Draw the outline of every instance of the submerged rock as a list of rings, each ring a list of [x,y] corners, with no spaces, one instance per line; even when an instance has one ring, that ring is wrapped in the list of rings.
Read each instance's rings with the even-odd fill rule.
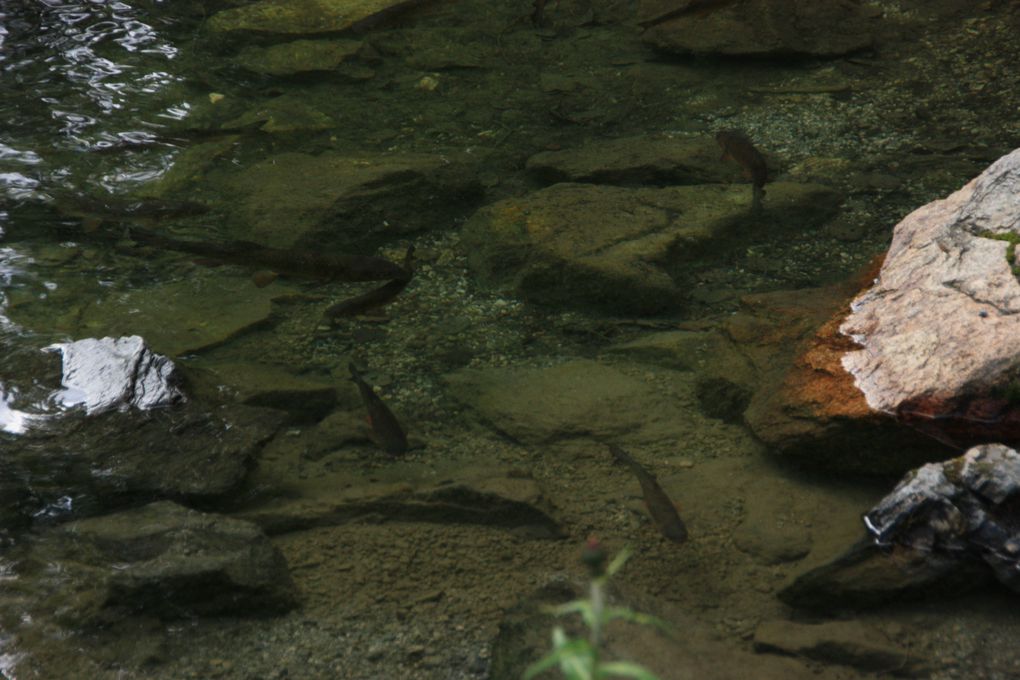
[[[252,46],[244,48],[235,60],[240,66],[252,72],[277,76],[286,76],[311,72],[332,71],[342,64],[357,56],[364,47],[364,42],[357,40],[298,40],[292,42],[271,46],[267,48]]]
[[[613,367],[586,360],[576,360],[548,368],[466,369],[445,375],[445,381],[453,397],[478,413],[499,431],[517,441],[528,444],[546,443],[563,438],[591,436],[600,439],[624,436],[639,442],[664,439],[677,434],[677,423],[683,423],[686,416],[681,404],[676,399],[667,399],[654,387]]]
[[[10,442],[4,449],[12,468],[32,482],[32,490],[47,506],[42,515],[82,517],[144,499],[169,499],[220,500],[239,487],[251,468],[255,455],[280,426],[285,416],[279,411],[234,405],[209,410],[193,402],[174,409],[163,409],[140,414],[136,412],[108,412],[97,416],[65,417],[48,421],[45,427],[32,429]]]
[[[330,499],[275,502],[247,513],[244,517],[260,525],[269,535],[327,526],[336,526],[372,518],[376,521],[421,522],[444,524],[475,524],[521,530],[534,537],[562,537],[562,531],[549,512],[548,504],[535,480],[503,475],[473,478],[464,475],[455,480],[437,485],[424,484],[419,489],[406,484],[369,484],[331,495]]]
[[[298,375],[284,367],[260,363],[212,362],[199,360],[187,363],[187,373],[196,395],[207,395],[210,400],[229,399],[246,405],[271,408],[287,412],[294,422],[317,422],[327,415],[337,404],[337,386],[330,381],[319,377]]]
[[[63,361],[62,383],[65,389],[58,397],[67,406],[84,404],[88,416],[114,409],[125,410],[132,407],[143,410],[182,403],[185,399],[180,376],[172,361],[166,357],[152,352],[139,335],[119,338],[86,339],[53,345],[48,348],[62,353]]]
[[[773,451],[815,465],[875,474],[897,473],[984,441],[1020,442],[1020,410],[1016,403],[1015,375],[1020,368],[1020,285],[1011,269],[1012,243],[1020,240],[1020,204],[1014,199],[1020,188],[1020,150],[1003,157],[956,193],[914,211],[896,226],[892,244],[874,284],[822,326],[778,384],[756,394],[746,417],[753,430]]]
[[[748,0],[740,2],[714,2],[683,0],[643,0],[639,15],[645,24],[651,24],[642,37],[646,42],[662,50],[684,54],[709,54],[733,56],[786,56],[791,55],[833,57],[860,50],[872,45],[879,12],[867,5],[841,0]]]
[[[168,619],[194,615],[232,615],[280,613],[296,605],[296,592],[283,557],[256,525],[240,520],[188,509],[170,502],[157,502],[134,510],[72,522],[47,531],[27,548],[27,555],[16,561],[15,576],[9,588],[29,596],[27,606],[38,615],[54,618],[64,626],[78,627],[112,623],[126,616],[140,614]]]
[[[850,666],[862,670],[904,676],[922,676],[931,670],[924,660],[897,646],[883,633],[858,621],[832,621],[815,624],[808,624],[777,620],[762,622],[754,632],[754,649],[759,652],[774,652],[823,662]]]
[[[703,185],[660,188],[628,188],[561,183],[519,198],[507,199],[482,208],[464,225],[463,240],[469,252],[469,264],[483,282],[500,289],[509,289],[527,299],[543,303],[620,310],[630,314],[653,313],[681,306],[688,290],[681,280],[683,263],[696,259],[700,262],[725,258],[746,239],[746,230],[796,224],[799,229],[824,220],[835,209],[836,193],[822,186],[785,183],[770,183],[761,222],[756,222],[750,214],[751,190],[747,185]]]
[[[460,201],[470,197],[480,187],[465,158],[438,154],[391,154],[364,156],[326,153],[315,156],[301,153],[290,152],[276,155],[223,178],[224,190],[237,197],[238,205],[231,226],[239,237],[275,247],[301,247],[345,250],[349,248],[375,245],[398,236],[405,236],[460,214]]]
[[[285,0],[264,0],[244,6],[220,11],[207,22],[209,30],[216,33],[244,31],[279,34],[295,34],[306,35],[337,32],[349,29],[358,24],[381,19],[398,10],[421,3],[424,0],[301,0],[297,2]]]
[[[721,161],[719,145],[707,135],[689,138],[660,134],[616,139],[588,144],[580,148],[541,152],[527,159],[527,169],[547,181],[560,182],[585,182],[620,185],[659,185],[726,183],[744,181],[736,163]]]

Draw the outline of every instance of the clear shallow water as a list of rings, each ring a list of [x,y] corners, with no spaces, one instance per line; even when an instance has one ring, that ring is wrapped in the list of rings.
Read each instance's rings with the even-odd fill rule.
[[[782,614],[771,593],[790,567],[763,567],[733,548],[730,536],[754,498],[790,497],[802,504],[789,515],[814,524],[815,536],[852,528],[876,490],[817,487],[761,464],[762,451],[740,426],[707,418],[698,410],[689,373],[629,366],[632,374],[678,394],[688,422],[682,448],[665,441],[643,452],[683,495],[695,539],[683,554],[668,551],[638,518],[641,510],[588,442],[519,447],[474,424],[446,393],[440,375],[455,368],[550,364],[594,356],[609,342],[641,337],[594,314],[535,308],[482,291],[468,272],[455,229],[477,206],[542,186],[523,171],[524,161],[537,151],[656,131],[706,135],[722,123],[746,128],[789,169],[847,184],[849,224],[791,236],[756,234],[726,262],[699,266],[700,301],[674,322],[707,319],[736,311],[742,293],[817,285],[841,279],[882,249],[892,223],[907,210],[959,186],[1012,140],[1008,123],[949,134],[955,120],[975,126],[980,109],[959,96],[957,83],[975,81],[968,69],[987,60],[963,57],[924,74],[895,72],[903,54],[892,51],[878,73],[856,63],[754,64],[679,61],[650,55],[608,15],[595,18],[564,2],[553,30],[534,30],[521,20],[530,6],[444,8],[368,32],[375,54],[363,57],[372,75],[275,79],[246,73],[230,63],[245,45],[204,40],[201,11],[168,3],[25,3],[5,4],[0,52],[4,96],[0,101],[0,343],[0,429],[20,453],[15,467],[29,490],[10,534],[15,542],[68,519],[105,510],[93,491],[105,469],[79,469],[74,456],[83,444],[73,426],[37,440],[25,436],[81,416],[59,407],[60,363],[40,350],[53,343],[98,334],[181,329],[179,362],[190,367],[266,364],[343,386],[349,359],[368,363],[388,399],[404,411],[427,446],[399,464],[378,460],[364,443],[335,445],[324,454],[293,453],[313,428],[299,423],[280,431],[237,504],[279,496],[331,501],[342,491],[388,484],[423,485],[485,466],[527,471],[556,503],[573,540],[549,543],[493,529],[395,522],[294,532],[278,539],[303,596],[301,609],[275,620],[141,621],[90,633],[81,640],[100,651],[77,666],[57,642],[19,627],[24,642],[0,649],[4,674],[26,646],[39,656],[40,677],[94,677],[282,677],[379,677],[380,667],[399,677],[485,677],[487,647],[504,612],[555,574],[575,576],[576,547],[588,532],[606,532],[640,545],[628,582],[638,598],[676,605],[741,646],[760,619]],[[120,238],[125,222],[196,238],[239,238],[240,172],[283,153],[449,153],[453,148],[477,156],[484,195],[451,202],[450,217],[416,241],[423,261],[413,286],[394,307],[388,324],[358,323],[324,335],[314,333],[323,303],[358,291],[283,281],[286,301],[242,315],[239,332],[194,352],[191,337],[263,295],[248,282],[248,268],[209,269],[175,253],[140,251]],[[748,86],[783,85],[805,75],[851,81],[855,97],[753,95]],[[195,183],[144,199],[186,151],[209,155]],[[907,87],[932,90],[932,124],[895,119]],[[476,56],[422,54],[454,27],[453,38],[484,45],[482,66],[463,66]],[[967,640],[1013,624],[962,608]],[[910,611],[890,617],[923,649],[927,612]],[[238,110],[213,120],[231,122],[227,141],[205,117],[224,103]],[[393,237],[382,252],[398,259],[408,238]],[[203,202],[209,213],[188,215],[188,200]],[[357,401],[336,407],[358,414]],[[865,169],[883,177],[852,178]]]

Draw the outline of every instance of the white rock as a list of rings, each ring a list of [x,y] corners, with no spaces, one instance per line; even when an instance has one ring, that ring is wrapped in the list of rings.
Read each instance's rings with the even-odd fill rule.
[[[126,409],[131,406],[143,410],[178,403],[185,398],[175,374],[176,368],[168,358],[149,351],[140,335],[118,338],[107,337],[100,339],[90,338],[69,343],[54,344],[46,349],[63,352],[63,371],[62,384],[65,389],[56,396],[66,407],[84,403],[88,416],[117,408]]]
[[[1020,229],[1020,149],[996,161],[988,169],[957,192],[914,211],[896,226],[888,255],[874,286],[856,299],[839,332],[851,337],[862,347],[843,356],[842,363],[864,395],[871,409],[893,414],[901,403],[915,397],[945,397],[982,392],[1001,381],[1005,373],[1020,365],[1020,284],[1006,259],[1007,242],[977,235],[984,232],[1005,233]]]

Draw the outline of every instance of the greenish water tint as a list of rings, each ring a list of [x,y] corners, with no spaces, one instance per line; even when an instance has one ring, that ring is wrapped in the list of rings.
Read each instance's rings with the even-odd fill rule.
[[[323,34],[217,33],[215,16],[239,2],[8,1],[0,9],[0,530],[0,674],[12,678],[488,678],[492,648],[512,649],[505,673],[520,672],[548,646],[548,621],[520,615],[521,602],[577,599],[576,547],[591,533],[635,553],[619,581],[621,605],[650,612],[690,632],[686,659],[716,658],[719,676],[753,662],[764,677],[801,677],[770,657],[752,656],[747,643],[759,622],[788,616],[773,594],[800,565],[859,535],[859,517],[885,486],[806,477],[774,466],[740,420],[764,370],[783,365],[791,346],[769,347],[745,296],[810,290],[845,281],[885,248],[894,223],[907,212],[962,185],[1018,140],[1015,17],[1003,3],[880,2],[890,33],[876,50],[835,59],[686,58],[657,52],[641,41],[634,3],[555,2],[532,24],[533,2],[432,2],[348,30]],[[60,404],[61,360],[42,348],[70,339],[136,334],[177,363],[186,379],[187,406],[151,413],[112,413],[93,419]],[[898,608],[862,618],[913,651],[937,656],[947,677],[993,677],[1012,663],[1016,617],[991,597]],[[241,261],[220,266],[158,243],[256,243],[275,252],[374,255],[399,263],[414,245],[415,276],[378,316],[323,321],[323,313],[377,285],[270,275]],[[209,564],[246,530],[206,541],[198,529],[132,534],[121,526],[73,525],[163,499],[253,522],[269,534],[295,582],[273,593],[255,577],[241,588]],[[499,228],[562,232],[569,249],[620,245],[605,224],[631,225],[625,244],[670,225],[685,235],[660,252],[645,241],[632,269],[582,257],[571,277],[553,266],[513,279],[523,264],[478,233],[481,207]],[[681,509],[692,537],[681,548],[663,541],[640,504],[637,484],[603,452],[609,440],[638,453]],[[753,191],[736,166],[720,163],[714,133],[731,127],[747,133],[771,167],[761,217],[746,217]],[[350,362],[408,430],[407,452],[389,456],[371,439]],[[207,567],[213,575],[185,594],[143,580],[168,545],[177,551],[163,562]],[[656,665],[676,660],[637,633],[610,630]],[[645,318],[618,304],[633,292],[664,315]],[[867,672],[822,665],[822,677],[871,677]],[[82,554],[65,553],[60,531],[79,532]],[[129,238],[133,226],[166,236],[143,243]],[[692,185],[668,197],[628,192]],[[666,139],[685,142],[683,162],[668,153]],[[228,604],[264,601],[274,606],[258,612]],[[259,542],[268,574],[281,563]],[[243,595],[206,599],[205,593],[233,587]],[[538,155],[579,150],[569,163]],[[210,614],[195,603],[207,599],[223,607]]]

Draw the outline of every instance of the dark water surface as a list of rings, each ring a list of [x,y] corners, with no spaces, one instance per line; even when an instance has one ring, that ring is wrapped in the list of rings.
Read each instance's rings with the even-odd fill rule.
[[[886,27],[877,49],[837,60],[672,57],[641,43],[635,4],[574,0],[548,4],[545,22],[531,24],[532,2],[432,2],[337,35],[216,34],[211,17],[242,2],[5,2],[0,4],[0,678],[512,678],[540,650],[513,637],[508,612],[540,591],[554,599],[584,584],[577,550],[590,533],[636,551],[622,577],[618,597],[691,630],[688,653],[718,660],[718,678],[739,676],[739,666],[765,658],[756,677],[801,677],[771,664],[773,657],[751,657],[750,640],[759,622],[791,616],[774,594],[803,564],[857,539],[860,514],[888,488],[888,481],[850,483],[777,467],[741,422],[698,389],[716,374],[750,363],[746,388],[759,383],[761,365],[783,366],[786,347],[714,347],[719,322],[743,310],[743,295],[790,290],[790,298],[850,279],[884,248],[903,214],[959,187],[1020,140],[1017,12],[1007,3],[879,1]],[[538,153],[656,135],[707,141],[720,128],[742,128],[768,156],[776,180],[814,183],[833,191],[833,206],[810,206],[749,228],[670,272],[684,299],[654,315],[569,302],[585,297],[556,272],[524,295],[488,286],[461,227],[480,209],[506,199],[528,197],[552,182],[525,164]],[[154,573],[178,557],[151,558],[172,542],[158,530],[104,563],[113,538],[80,549],[91,525],[68,522],[118,515],[160,500],[254,522],[269,534],[293,581],[293,607],[258,591],[206,614],[220,584],[199,583],[170,572],[151,589],[107,575],[143,563]],[[916,656],[932,658],[931,677],[1016,678],[1018,622],[1000,593],[906,605],[860,617]],[[245,240],[280,249],[402,257],[416,246],[415,278],[381,316],[322,323],[329,306],[373,286],[286,275],[256,287],[259,262],[214,265],[197,255],[143,244],[131,228],[207,243]],[[60,355],[43,348],[88,337],[139,335],[182,367],[188,406],[86,417],[61,391]],[[604,441],[619,441],[648,464],[677,501],[692,537],[680,547],[662,540],[638,501],[638,484],[605,453]],[[372,443],[347,365],[353,361],[397,412],[411,439],[404,457],[390,458]],[[288,75],[266,72],[272,47],[295,39],[321,39],[334,62]],[[687,334],[671,357],[633,346],[664,330]],[[852,665],[816,664],[820,677],[877,677]],[[637,660],[668,669],[670,654],[652,645]],[[588,391],[628,397],[608,408],[585,401]],[[551,624],[532,618],[525,626],[544,646]],[[655,187],[670,183],[633,177],[603,183]],[[216,547],[202,542],[182,573]],[[568,214],[565,221],[590,221],[595,213]]]

